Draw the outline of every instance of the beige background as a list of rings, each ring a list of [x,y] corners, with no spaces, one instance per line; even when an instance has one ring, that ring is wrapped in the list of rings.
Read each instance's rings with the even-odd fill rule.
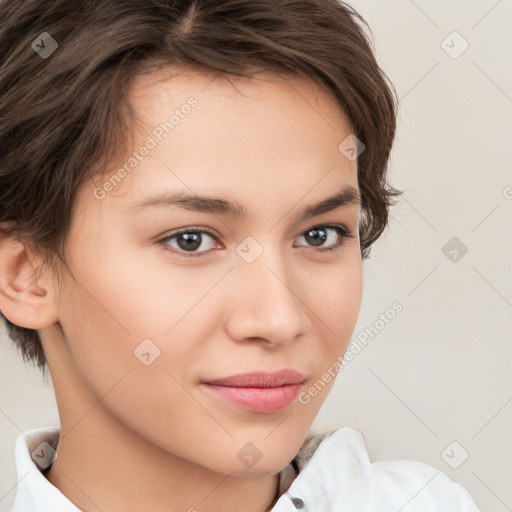
[[[406,192],[394,210],[389,231],[376,245],[371,260],[365,263],[365,289],[362,308],[353,338],[372,326],[376,327],[365,348],[343,370],[315,422],[315,431],[347,425],[360,429],[365,434],[373,460],[416,459],[435,466],[468,489],[482,511],[504,512],[512,509],[512,378],[511,365],[512,299],[512,187],[512,143],[511,0],[414,0],[358,0],[350,3],[371,23],[379,62],[395,84],[400,98],[399,130],[392,157],[391,174],[393,184]],[[13,448],[16,437],[24,430],[59,423],[51,383],[44,383],[35,370],[26,366],[0,332],[0,512],[8,509],[14,498],[16,479]],[[376,321],[397,300],[404,309],[382,328]],[[467,254],[449,252],[442,248],[454,237],[467,247]],[[462,455],[465,449],[470,457],[456,469],[450,468]],[[456,441],[446,452],[452,457],[442,457],[442,451]],[[459,55],[466,40],[468,49]]]

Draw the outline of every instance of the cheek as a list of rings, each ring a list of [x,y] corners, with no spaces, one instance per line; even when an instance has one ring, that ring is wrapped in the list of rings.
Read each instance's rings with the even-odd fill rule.
[[[83,404],[79,416],[86,414],[101,414],[100,408],[93,407],[98,402],[123,424],[158,445],[165,443],[169,436],[169,425],[179,425],[176,429],[177,439],[182,439],[194,431],[193,425],[183,421],[183,413],[187,410],[187,417],[202,417],[204,412],[181,385],[186,380],[186,372],[196,364],[194,351],[184,343],[175,343],[171,336],[164,337],[163,332],[169,330],[176,321],[170,311],[158,325],[159,311],[155,312],[157,302],[148,301],[144,291],[136,286],[142,282],[136,275],[125,279],[118,279],[123,275],[119,268],[110,274],[108,280],[99,279],[100,273],[81,275],[87,284],[87,292],[80,285],[63,297],[60,323],[69,347],[73,368],[81,379],[81,384],[91,403]],[[178,325],[175,335],[188,339],[189,335]],[[165,446],[171,451],[179,451],[177,446]]]
[[[311,282],[317,284],[304,290],[303,295],[306,299],[305,302],[312,311],[311,315],[317,327],[318,334],[322,334],[324,341],[323,346],[326,352],[330,352],[344,350],[349,341],[358,318],[362,299],[363,283],[362,266],[360,261],[355,258],[353,262],[349,261],[345,264],[335,265],[318,272],[316,278],[311,277]]]
[[[307,409],[312,421],[328,395],[338,375],[342,359],[351,339],[359,314],[362,297],[363,283],[362,264],[355,259],[353,265],[334,267],[327,271],[321,280],[322,286],[311,288],[308,293],[306,302],[313,311],[311,315],[315,323],[313,329],[316,342],[314,347],[310,347],[310,359],[312,363],[312,369],[311,378],[302,394],[298,396],[298,407]]]
[[[157,414],[160,397],[167,404],[172,404],[174,394],[179,399],[181,389],[169,374],[184,382],[188,374],[197,375],[199,366],[198,350],[213,328],[220,320],[216,311],[222,311],[222,307],[210,300],[201,300],[218,279],[217,272],[174,266],[153,260],[135,251],[114,251],[114,247],[98,244],[102,247],[80,253],[84,256],[72,265],[78,284],[69,279],[65,284],[65,292],[60,301],[60,322],[77,372],[98,399],[124,375],[130,372],[126,380],[130,382],[131,404],[153,409]],[[119,396],[120,408],[124,400]]]

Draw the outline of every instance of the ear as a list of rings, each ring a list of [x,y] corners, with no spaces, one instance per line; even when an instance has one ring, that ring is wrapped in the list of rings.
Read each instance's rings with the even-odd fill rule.
[[[38,276],[34,264],[30,261],[29,256],[24,244],[12,234],[5,230],[6,223],[0,225],[0,310],[9,321],[18,326],[33,329],[42,329],[59,321],[52,282],[48,276]]]

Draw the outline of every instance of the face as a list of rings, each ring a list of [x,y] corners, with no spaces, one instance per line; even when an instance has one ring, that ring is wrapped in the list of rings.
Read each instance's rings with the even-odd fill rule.
[[[334,370],[350,340],[360,308],[362,289],[362,265],[358,232],[359,201],[346,192],[351,186],[357,193],[357,162],[348,160],[337,147],[352,132],[349,123],[333,99],[317,85],[303,79],[262,74],[256,79],[229,79],[184,71],[171,77],[160,71],[137,78],[130,93],[130,101],[143,122],[136,128],[133,152],[79,189],[68,245],[68,260],[74,279],[65,273],[57,304],[59,321],[76,375],[109,413],[129,429],[165,451],[212,470],[242,476],[277,472],[295,456],[334,381]],[[220,390],[203,382],[251,372],[274,372],[289,368],[302,374],[304,383],[272,390]],[[249,469],[238,453],[249,442],[261,453],[261,459]],[[334,209],[311,207],[340,194]]]

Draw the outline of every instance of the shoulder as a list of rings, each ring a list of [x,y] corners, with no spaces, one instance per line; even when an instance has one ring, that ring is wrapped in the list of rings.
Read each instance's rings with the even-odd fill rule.
[[[290,494],[301,494],[312,503],[317,499],[326,499],[326,509],[369,511],[400,510],[404,512],[413,511],[478,512],[478,508],[465,488],[434,467],[424,463],[412,460],[402,460],[379,462],[372,462],[369,457],[365,439],[362,433],[354,428],[345,427],[320,434],[310,435],[303,444],[295,460],[300,471],[289,490]],[[321,489],[318,489],[317,481],[321,481]]]

